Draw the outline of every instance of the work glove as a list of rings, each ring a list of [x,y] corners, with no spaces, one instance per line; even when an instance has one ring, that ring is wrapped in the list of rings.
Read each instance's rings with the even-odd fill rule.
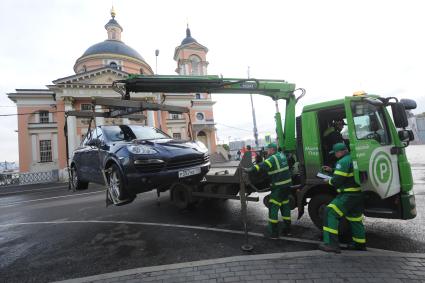
[[[252,172],[253,171],[253,167],[248,168],[244,168],[242,167],[243,172],[248,173]]]

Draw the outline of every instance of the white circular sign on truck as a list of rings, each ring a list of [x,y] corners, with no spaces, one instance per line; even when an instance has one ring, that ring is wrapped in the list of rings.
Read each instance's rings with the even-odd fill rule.
[[[398,168],[397,159],[397,155],[390,154],[391,146],[377,147],[372,153],[369,160],[369,173],[370,179],[375,191],[383,198],[388,197],[400,192],[400,185]]]

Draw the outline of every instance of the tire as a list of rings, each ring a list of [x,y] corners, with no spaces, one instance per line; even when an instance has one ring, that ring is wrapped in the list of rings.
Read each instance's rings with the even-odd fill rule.
[[[325,215],[325,207],[336,197],[329,194],[318,194],[313,196],[310,201],[308,205],[308,210],[310,218],[316,227],[321,231],[323,230],[323,218]],[[338,230],[340,231],[340,241],[346,242],[346,236],[350,234],[350,228],[348,222],[345,218],[341,218],[339,222],[339,226]]]
[[[269,195],[264,196],[263,201],[264,206],[267,208],[269,208],[269,202],[271,194],[267,194]]]
[[[181,209],[185,209],[189,207],[191,203],[190,200],[190,194],[188,190],[183,186],[174,186],[171,190],[170,195],[171,193],[171,199],[173,203],[177,208]]]
[[[323,224],[323,219],[325,211],[325,207],[335,198],[333,195],[327,194],[315,194],[311,199],[308,205],[308,211],[310,218],[316,227],[320,230],[322,230]]]
[[[119,206],[124,205],[130,203],[134,200],[134,197],[129,197],[126,192],[125,189],[124,179],[117,165],[113,164],[110,168],[110,172],[107,176],[108,186],[108,190],[109,196],[114,204],[114,205]]]
[[[71,168],[71,178],[70,183],[71,181],[71,186],[74,190],[78,191],[83,190],[87,190],[88,188],[88,182],[82,182],[78,176],[78,173],[77,168],[74,164]]]

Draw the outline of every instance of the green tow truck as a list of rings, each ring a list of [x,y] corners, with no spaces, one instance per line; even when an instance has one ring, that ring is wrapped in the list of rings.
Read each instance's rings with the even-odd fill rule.
[[[380,96],[361,93],[335,100],[304,106],[301,115],[297,117],[295,112],[296,104],[305,93],[304,89],[296,89],[295,84],[280,80],[222,78],[217,76],[154,76],[134,75],[127,79],[114,82],[113,87],[126,100],[130,99],[132,93],[185,93],[258,94],[268,96],[274,101],[276,108],[275,119],[278,144],[285,153],[291,166],[294,184],[291,196],[292,209],[298,208],[298,219],[304,214],[304,208],[307,204],[310,218],[318,228],[322,227],[323,208],[334,198],[336,191],[316,176],[323,166],[329,162],[329,155],[323,140],[324,133],[332,121],[343,119],[346,124],[343,134],[350,149],[353,158],[355,179],[365,192],[365,216],[372,217],[398,219],[413,219],[416,215],[416,209],[411,168],[406,156],[405,149],[413,138],[413,133],[406,129],[408,125],[406,110],[416,109],[416,101],[405,99],[399,100],[394,97],[385,98]],[[197,188],[179,187],[180,192],[174,195],[183,195],[188,201],[200,197],[213,197],[215,192],[217,199],[238,194],[240,180],[236,173],[210,174]],[[285,104],[284,119],[282,119],[278,105],[278,100],[283,100]],[[247,186],[247,192],[251,193],[255,190]]]

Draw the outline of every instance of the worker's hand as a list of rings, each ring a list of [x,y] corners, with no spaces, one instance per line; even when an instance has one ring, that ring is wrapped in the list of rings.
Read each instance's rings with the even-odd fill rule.
[[[322,166],[322,170],[326,172],[332,172],[332,168],[328,166]]]
[[[242,167],[243,172],[248,173],[252,172],[252,167],[250,168],[246,168]]]

